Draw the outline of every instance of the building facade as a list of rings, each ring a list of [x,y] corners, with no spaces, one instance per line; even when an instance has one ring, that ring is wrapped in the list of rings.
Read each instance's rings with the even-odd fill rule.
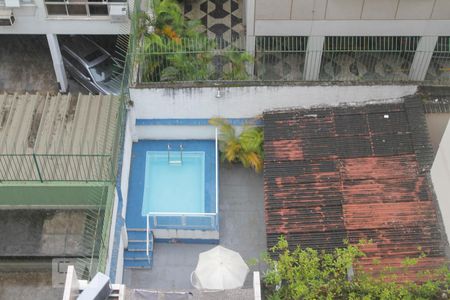
[[[58,35],[112,35],[127,34],[129,29],[128,20],[128,15],[129,7],[127,1],[100,1],[94,2],[88,1],[56,1],[34,0],[6,0],[0,2],[0,35],[4,34],[21,35],[26,39],[26,35],[46,35],[53,63],[56,78],[61,92],[66,92],[68,87],[67,77],[62,60],[61,53],[58,42]]]

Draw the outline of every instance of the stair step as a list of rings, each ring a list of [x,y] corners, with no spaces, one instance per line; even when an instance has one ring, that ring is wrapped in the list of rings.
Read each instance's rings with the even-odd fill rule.
[[[128,248],[124,254],[124,264],[125,268],[151,269],[152,265],[153,257],[153,234],[150,230],[149,237],[149,256],[147,256],[147,233],[146,229],[135,228],[135,229],[127,229],[128,239]]]
[[[128,251],[147,251],[147,244],[144,242],[128,242]]]
[[[124,258],[127,259],[148,259],[147,255],[145,251],[125,251]],[[153,255],[152,251],[151,253],[150,251],[149,254],[150,259],[152,259]]]
[[[146,231],[127,231],[128,236],[128,240],[146,240]]]
[[[147,260],[130,260],[126,259],[125,261],[124,259],[124,264],[125,268],[132,268],[147,269],[151,269],[152,267],[152,262],[150,262]]]
[[[128,244],[128,250],[131,251],[145,251],[147,250],[147,246],[146,241],[129,241]],[[153,251],[153,242],[150,242],[149,245],[149,251]]]

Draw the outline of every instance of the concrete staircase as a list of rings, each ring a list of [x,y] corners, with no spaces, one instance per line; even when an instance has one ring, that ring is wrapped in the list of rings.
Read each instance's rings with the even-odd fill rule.
[[[124,268],[130,268],[151,269],[153,262],[153,253],[154,237],[151,231],[149,233],[149,252],[147,257],[147,240],[146,236],[147,232],[145,229],[127,229],[128,237],[128,247],[125,251],[124,256]]]

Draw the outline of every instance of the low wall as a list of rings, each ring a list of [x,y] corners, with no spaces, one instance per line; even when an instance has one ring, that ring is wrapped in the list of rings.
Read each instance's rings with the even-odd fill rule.
[[[431,169],[431,177],[438,202],[440,211],[444,225],[447,236],[450,232],[450,163],[450,129],[448,125],[440,142],[439,146],[433,165]]]
[[[137,120],[154,119],[201,119],[219,116],[225,118],[251,118],[261,114],[265,111],[293,107],[307,107],[325,105],[334,106],[345,103],[354,104],[370,101],[384,100],[393,101],[416,92],[418,86],[412,85],[353,86],[266,86],[222,87],[174,88],[131,88],[130,93],[134,108],[134,115]]]

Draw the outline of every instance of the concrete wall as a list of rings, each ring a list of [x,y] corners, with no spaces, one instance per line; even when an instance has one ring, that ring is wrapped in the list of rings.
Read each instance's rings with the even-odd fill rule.
[[[297,35],[316,36],[322,36],[331,35],[335,36],[400,35],[413,35],[417,36],[432,35],[450,35],[450,1],[446,0],[280,0],[276,1],[270,0],[247,0],[247,4],[254,4],[254,9],[247,12],[246,21],[248,38],[255,36],[268,36],[272,35],[283,36]]]
[[[105,274],[110,274],[111,270],[111,264],[113,249],[115,233],[115,230],[117,225],[116,221],[117,217],[117,213],[121,213],[122,212],[118,212],[118,191],[116,188],[114,191],[114,200],[111,221],[112,219],[109,234],[109,240],[107,257],[106,261]]]
[[[276,1],[270,0],[256,0],[255,13],[256,20],[374,20],[421,20],[426,20],[430,19],[437,20],[446,20],[450,19],[450,1],[446,0],[280,0]]]
[[[448,126],[447,127],[440,143],[438,151],[431,169],[431,176],[434,188],[437,198],[445,229],[447,236],[450,232],[450,130]]]
[[[109,16],[92,18],[84,17],[51,17],[47,18],[45,5],[43,0],[35,0],[34,4],[29,4],[23,5],[19,8],[13,8],[13,12],[16,20],[14,25],[10,26],[0,26],[0,34],[115,34],[124,33],[124,31],[128,26],[124,27],[124,23],[111,23]],[[0,9],[2,9],[1,4]]]
[[[124,150],[122,159],[121,180],[121,188],[123,205],[121,213],[123,218],[125,218],[126,214],[127,201],[128,193],[129,177],[131,165],[131,161],[132,145],[134,123],[135,121],[132,114],[128,113],[127,116],[124,141]]]
[[[437,152],[442,138],[443,136],[449,120],[450,118],[450,113],[431,113],[426,115],[427,125],[431,142],[435,156]]]
[[[162,88],[134,88],[130,90],[131,98],[134,103],[133,109],[136,119],[165,119],[169,117],[173,119],[207,119],[217,116],[225,118],[252,118],[268,110],[292,107],[308,107],[320,105],[336,105],[346,103],[360,103],[372,100],[395,100],[407,95],[415,94],[417,87],[413,85],[387,85],[383,86],[272,86],[238,87],[220,88],[221,98],[216,98],[218,87],[166,89]]]

